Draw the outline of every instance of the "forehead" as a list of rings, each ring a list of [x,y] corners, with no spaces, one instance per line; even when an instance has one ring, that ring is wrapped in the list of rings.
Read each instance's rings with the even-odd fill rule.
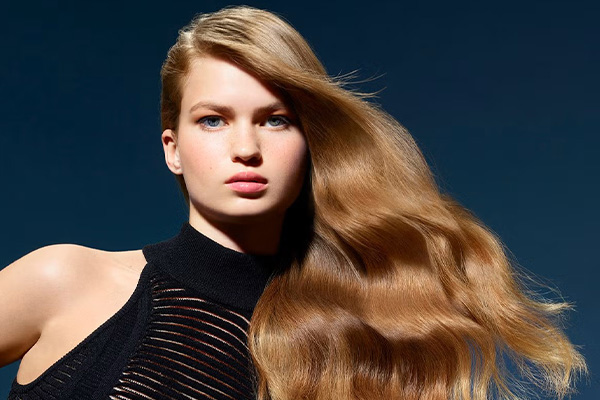
[[[272,85],[259,79],[233,62],[224,58],[208,57],[197,57],[190,62],[190,67],[182,86],[182,105],[200,99],[217,97],[224,101],[236,101],[245,100],[245,102],[267,102],[275,100],[285,101],[283,94]]]

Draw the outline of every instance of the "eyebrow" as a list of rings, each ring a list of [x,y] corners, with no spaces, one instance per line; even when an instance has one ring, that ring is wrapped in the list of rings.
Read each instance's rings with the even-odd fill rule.
[[[200,108],[206,108],[224,114],[234,115],[233,108],[228,106],[222,105],[215,103],[203,101],[199,101],[191,107],[189,113],[191,113]],[[264,114],[278,110],[283,109],[287,110],[288,109],[284,103],[280,101],[276,101],[265,106],[261,107],[257,109],[257,113]]]

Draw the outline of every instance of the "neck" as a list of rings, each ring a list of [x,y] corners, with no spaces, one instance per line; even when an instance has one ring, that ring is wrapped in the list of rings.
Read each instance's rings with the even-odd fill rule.
[[[283,216],[271,218],[263,218],[258,221],[242,222],[237,221],[233,223],[209,220],[198,213],[190,213],[189,224],[195,229],[211,239],[225,247],[242,253],[272,255],[277,253],[280,240],[283,222]]]
[[[148,262],[177,281],[184,286],[192,289],[220,303],[247,310],[252,310],[272,276],[284,270],[291,261],[289,257],[283,253],[272,255],[250,254],[235,251],[221,245],[205,235],[186,222],[178,234],[164,241],[148,245],[143,248],[144,256]]]

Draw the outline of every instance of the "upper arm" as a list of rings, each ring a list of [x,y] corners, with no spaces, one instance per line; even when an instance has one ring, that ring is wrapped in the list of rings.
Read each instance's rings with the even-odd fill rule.
[[[43,329],[44,324],[60,309],[61,303],[69,291],[69,285],[72,280],[71,264],[74,260],[73,254],[77,252],[77,245],[63,244],[42,247],[27,254],[0,271],[0,367],[19,359],[36,343]]]

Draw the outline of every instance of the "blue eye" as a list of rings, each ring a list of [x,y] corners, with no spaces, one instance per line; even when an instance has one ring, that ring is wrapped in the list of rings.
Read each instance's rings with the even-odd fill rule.
[[[208,128],[210,129],[223,127],[224,121],[222,117],[218,116],[206,116],[196,120],[204,129]],[[281,115],[272,115],[267,118],[266,126],[275,127],[284,127],[292,124],[288,117]]]
[[[217,116],[205,116],[207,117],[200,118],[197,122],[207,127],[212,128],[218,128],[219,126],[219,122],[222,121],[222,118]]]
[[[269,117],[267,121],[276,122],[270,126],[278,127],[290,124],[290,120],[286,117],[282,115],[273,115]]]

